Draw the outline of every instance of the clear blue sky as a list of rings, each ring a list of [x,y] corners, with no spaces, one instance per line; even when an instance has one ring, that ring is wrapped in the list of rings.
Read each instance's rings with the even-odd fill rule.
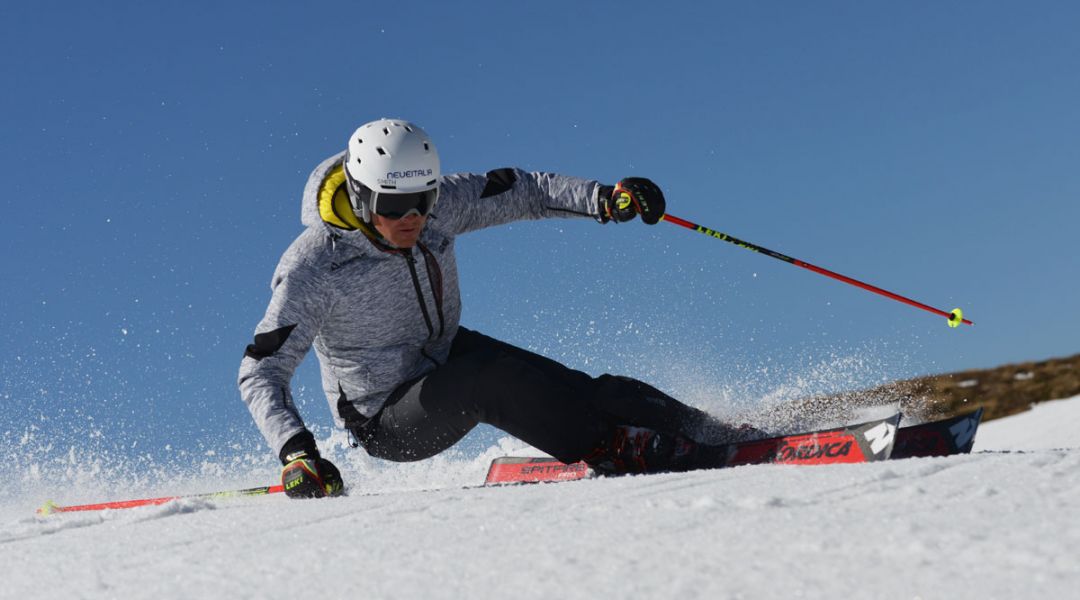
[[[300,231],[298,200],[308,172],[363,122],[388,115],[414,120],[435,137],[446,171],[481,171],[510,165],[614,181],[626,175],[651,176],[666,190],[671,213],[946,309],[961,306],[977,326],[950,331],[943,319],[668,224],[606,226],[566,220],[519,224],[466,236],[459,241],[465,324],[589,371],[634,374],[705,406],[752,403],[758,398],[858,387],[894,378],[1072,354],[1080,351],[1080,261],[1075,238],[1080,216],[1080,10],[1074,2],[792,2],[740,3],[550,2],[423,3],[301,2],[6,2],[0,12],[0,178],[4,206],[0,235],[0,435],[6,444],[33,430],[65,440],[97,435],[126,444],[204,446],[259,439],[234,387],[237,365],[269,298],[269,279],[280,254]],[[311,359],[293,381],[309,423],[330,423]]]

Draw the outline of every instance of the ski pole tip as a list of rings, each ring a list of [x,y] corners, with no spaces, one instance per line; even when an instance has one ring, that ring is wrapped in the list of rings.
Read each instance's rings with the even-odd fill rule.
[[[52,514],[60,507],[50,500],[44,503],[36,512],[40,515],[47,516]]]
[[[951,328],[955,328],[964,322],[963,313],[960,308],[954,308],[950,313],[947,324]]]

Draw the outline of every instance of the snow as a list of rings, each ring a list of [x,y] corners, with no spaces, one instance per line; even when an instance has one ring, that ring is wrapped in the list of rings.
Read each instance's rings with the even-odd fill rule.
[[[1031,412],[983,424],[972,455],[820,467],[749,466],[725,470],[497,488],[463,488],[482,480],[488,459],[505,451],[494,447],[479,458],[439,458],[411,465],[387,465],[362,457],[342,467],[353,488],[348,498],[293,502],[280,495],[232,500],[179,500],[156,507],[36,517],[31,510],[45,498],[22,497],[0,511],[0,560],[5,572],[0,598],[339,598],[674,598],[935,598],[1067,598],[1080,584],[1080,398],[1039,404]],[[237,482],[205,479],[199,482],[208,492]],[[106,493],[86,501],[124,498]],[[241,487],[270,483],[246,480]]]
[[[1077,406],[1080,398],[1039,403],[1028,411],[1008,418],[990,422],[978,432],[974,450],[1011,450],[1015,451],[1046,450],[1061,448],[1080,449],[1080,411]]]

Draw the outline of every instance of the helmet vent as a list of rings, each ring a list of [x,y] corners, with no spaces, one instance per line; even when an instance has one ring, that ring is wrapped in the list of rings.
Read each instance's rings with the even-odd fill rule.
[[[406,125],[404,127],[409,133],[413,132],[412,126]]]
[[[388,128],[384,127],[383,130],[384,134],[388,136],[390,135],[390,131]]]
[[[380,156],[384,156],[388,154],[387,153],[382,147],[376,147],[376,150]]]
[[[424,145],[424,150],[429,152],[430,150],[430,148],[429,143],[425,142],[424,141],[423,147]]]
[[[360,138],[357,138],[357,142],[358,144],[362,144],[363,142],[364,141]]]

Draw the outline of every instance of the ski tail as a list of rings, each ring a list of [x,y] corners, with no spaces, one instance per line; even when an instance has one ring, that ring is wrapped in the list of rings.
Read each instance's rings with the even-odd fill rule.
[[[736,443],[718,447],[719,457],[715,468],[756,464],[774,463],[804,465],[855,463],[889,459],[892,452],[900,417],[898,413],[887,418],[839,428]],[[585,462],[566,464],[550,457],[501,457],[495,459],[490,466],[485,485],[566,481],[593,477],[594,473]]]
[[[898,432],[896,443],[891,458],[903,458],[945,456],[956,454],[970,453],[973,447],[975,436],[983,414],[983,408],[946,419],[901,428]]]

